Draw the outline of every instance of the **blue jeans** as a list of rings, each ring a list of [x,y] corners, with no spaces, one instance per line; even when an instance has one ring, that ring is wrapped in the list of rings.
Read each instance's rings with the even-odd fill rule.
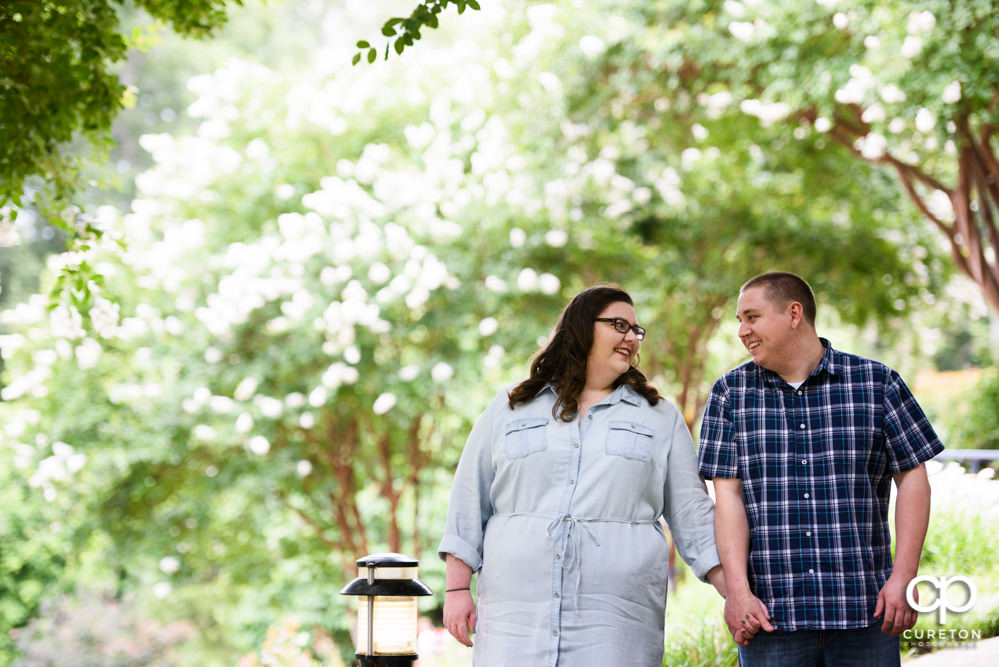
[[[739,667],[900,667],[900,653],[899,638],[880,631],[882,621],[875,624],[863,629],[825,630],[803,630],[791,632],[759,632],[747,646],[739,646]]]

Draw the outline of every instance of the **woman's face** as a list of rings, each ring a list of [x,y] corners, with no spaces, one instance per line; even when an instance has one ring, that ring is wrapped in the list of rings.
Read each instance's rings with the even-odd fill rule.
[[[638,353],[641,344],[634,331],[629,329],[626,333],[621,333],[616,330],[612,322],[594,321],[593,342],[587,359],[587,376],[594,379],[599,378],[610,384],[619,376],[629,370],[633,359]],[[625,302],[616,302],[607,306],[597,317],[610,319],[615,318],[623,319],[630,325],[637,325],[637,316],[633,306]]]

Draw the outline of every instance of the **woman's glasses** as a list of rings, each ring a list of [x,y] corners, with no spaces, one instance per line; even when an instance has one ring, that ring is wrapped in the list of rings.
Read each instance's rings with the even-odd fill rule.
[[[637,325],[632,325],[626,320],[622,318],[594,318],[594,321],[607,322],[611,324],[616,331],[622,334],[627,334],[629,330],[634,332],[638,340],[643,340],[646,333],[645,329]]]

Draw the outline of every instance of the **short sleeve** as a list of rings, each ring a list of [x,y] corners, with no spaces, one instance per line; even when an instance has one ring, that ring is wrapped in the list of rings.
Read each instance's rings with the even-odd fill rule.
[[[701,425],[698,454],[698,471],[703,478],[735,478],[739,476],[737,452],[733,436],[733,426],[731,398],[725,378],[721,377],[714,383],[707,401]]]
[[[883,432],[888,451],[890,471],[894,474],[914,468],[943,451],[944,447],[912,393],[899,375],[893,370],[889,370],[884,393],[884,411]]]

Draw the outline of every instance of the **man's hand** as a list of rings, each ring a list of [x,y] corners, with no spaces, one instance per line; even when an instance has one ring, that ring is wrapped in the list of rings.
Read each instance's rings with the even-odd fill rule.
[[[761,629],[767,632],[771,632],[775,629],[770,620],[769,612],[766,606],[761,600],[751,593],[731,594],[725,601],[724,614],[726,623],[733,638],[736,643],[745,646]]]
[[[470,633],[474,633],[477,618],[475,605],[470,590],[462,590],[446,593],[443,615],[444,626],[453,637],[462,644],[469,647],[473,645]]]
[[[892,575],[879,593],[874,614],[875,618],[883,617],[881,631],[897,636],[914,626],[919,615],[908,603],[906,596],[906,590],[908,583],[903,578]],[[914,587],[913,592],[914,599],[918,602],[918,592]]]

